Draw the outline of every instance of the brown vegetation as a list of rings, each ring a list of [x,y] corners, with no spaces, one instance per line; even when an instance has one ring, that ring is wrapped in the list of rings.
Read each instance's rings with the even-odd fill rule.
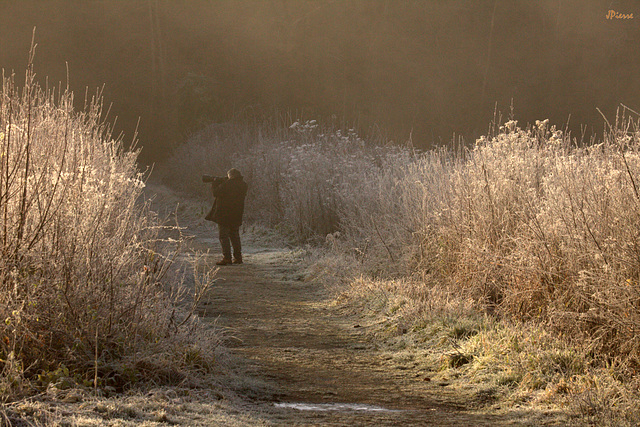
[[[0,388],[1,400],[6,401],[50,387],[84,386],[94,389],[122,389],[143,379],[174,382],[184,380],[183,367],[201,369],[211,363],[212,341],[203,335],[200,342],[189,336],[198,326],[188,312],[176,309],[175,303],[184,296],[176,277],[163,281],[167,274],[175,274],[172,262],[179,250],[181,239],[171,241],[161,238],[159,223],[141,196],[145,185],[136,165],[136,151],[123,151],[121,140],[112,139],[108,126],[102,119],[102,106],[100,96],[85,100],[85,110],[75,112],[73,94],[67,90],[46,90],[36,85],[31,65],[26,72],[26,82],[23,88],[16,87],[13,76],[3,76],[0,104]],[[189,352],[196,355],[188,360],[184,355]]]
[[[583,412],[594,413],[614,405],[626,417],[632,397],[639,361],[637,304],[640,300],[638,250],[638,179],[640,172],[640,132],[624,107],[601,141],[580,144],[545,120],[522,130],[513,119],[501,126],[496,125],[470,149],[418,151],[411,148],[366,144],[353,132],[321,127],[312,121],[297,122],[287,130],[259,128],[245,144],[252,149],[235,153],[234,162],[249,177],[251,210],[296,243],[322,242],[328,252],[316,266],[318,277],[335,277],[350,289],[345,295],[368,301],[388,315],[399,315],[404,330],[422,329],[436,318],[462,318],[474,325],[470,334],[451,332],[455,338],[452,349],[471,370],[480,369],[477,364],[488,359],[501,364],[500,374],[507,389],[532,392],[558,387],[584,404]],[[553,334],[557,338],[537,340],[526,331],[532,334]],[[226,143],[223,137],[212,140],[211,151]],[[526,363],[521,358],[541,352]],[[589,387],[595,380],[600,386]]]

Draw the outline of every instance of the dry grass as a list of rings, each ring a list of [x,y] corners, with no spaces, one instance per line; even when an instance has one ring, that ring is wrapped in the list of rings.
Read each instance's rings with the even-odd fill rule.
[[[397,155],[387,165],[377,169],[372,165],[353,186],[354,190],[341,203],[341,232],[326,237],[328,254],[316,264],[316,276],[340,273],[336,280],[351,287],[346,300],[370,309],[375,308],[397,318],[389,333],[415,329],[423,347],[434,349],[433,367],[446,374],[471,380],[472,387],[518,404],[544,405],[559,401],[565,409],[597,424],[636,424],[640,416],[632,403],[637,399],[638,335],[638,246],[639,195],[636,185],[640,171],[640,137],[636,123],[620,115],[601,143],[578,147],[546,121],[524,131],[511,120],[493,138],[480,138],[474,148],[461,154],[442,151]]]
[[[346,287],[341,285],[337,298],[340,305],[364,316],[366,324],[377,325],[370,328],[372,336],[386,354],[392,366],[413,367],[423,379],[436,383],[466,398],[466,402],[480,411],[507,412],[524,408],[563,420],[561,425],[637,425],[640,419],[636,406],[638,397],[637,378],[621,378],[617,366],[600,364],[585,348],[572,344],[565,338],[536,323],[511,321],[482,313],[475,301],[464,297],[443,286],[426,287],[421,282],[408,279],[372,279],[358,278]]]
[[[252,415],[238,409],[238,403],[233,396],[222,394],[216,387],[197,389],[172,386],[174,387],[149,387],[142,391],[132,391],[112,397],[95,396],[80,390],[58,391],[49,391],[46,395],[33,400],[7,405],[0,416],[4,425],[39,427],[52,426],[80,426],[84,427],[99,426],[138,426],[147,427],[173,425],[206,426],[216,425],[225,426],[250,426],[272,425],[263,420],[260,414]]]
[[[486,311],[522,320],[535,319],[585,344],[592,353],[619,359],[631,376],[640,365],[637,304],[640,299],[640,254],[638,232],[640,193],[637,182],[640,171],[640,136],[635,122],[620,115],[600,143],[578,146],[545,120],[523,130],[512,119],[490,136],[479,139],[473,148],[456,152],[445,150],[418,152],[408,148],[376,147],[367,144],[352,131],[320,128],[314,121],[297,122],[285,131],[259,129],[252,144],[243,139],[236,145],[241,148],[228,155],[249,180],[248,216],[273,226],[296,242],[322,242],[343,256],[355,276],[395,277],[420,275],[425,283],[442,283],[477,302]],[[198,171],[183,182],[199,183]],[[205,146],[215,153],[220,141],[216,140]],[[216,165],[209,161],[202,171],[211,171]]]
[[[638,329],[640,325],[636,304],[640,297],[636,284],[640,273],[637,226],[640,197],[636,185],[640,168],[640,138],[631,121],[620,119],[602,143],[581,147],[571,146],[569,139],[543,121],[535,129],[521,130],[511,121],[492,139],[483,138],[462,156],[443,151],[416,153],[386,151],[381,165],[372,162],[358,173],[347,175],[350,182],[334,190],[340,195],[338,205],[340,234],[329,236],[330,247],[346,255],[355,273],[377,277],[400,273],[421,276],[425,283],[441,283],[472,299],[489,312],[521,320],[534,319],[575,338],[591,352],[621,359],[632,375],[638,364]]]
[[[108,389],[121,390],[141,381],[178,383],[185,380],[187,372],[208,369],[213,360],[210,348],[214,348],[219,338],[202,330],[188,311],[175,307],[184,292],[178,282],[168,286],[164,280],[168,274],[175,274],[174,260],[181,250],[182,239],[167,240],[161,236],[162,229],[142,196],[143,176],[136,168],[136,152],[124,150],[122,141],[112,139],[108,124],[103,121],[100,96],[86,100],[84,111],[74,111],[74,96],[68,91],[43,90],[36,82],[30,64],[23,88],[16,87],[13,76],[3,76],[0,98],[0,252],[0,395],[3,401],[9,401],[53,387],[83,387],[95,391]]]
[[[355,133],[321,128],[314,122],[298,122],[285,132],[262,132],[250,151],[235,151],[234,164],[244,171],[252,187],[249,210],[295,242],[320,242],[327,253],[309,274],[332,279],[338,286],[352,286],[350,301],[366,300],[368,304],[403,313],[403,322],[410,325],[435,323],[435,319],[460,318],[479,325],[471,338],[465,338],[471,358],[464,365],[475,378],[483,378],[481,360],[505,367],[491,376],[512,398],[522,392],[529,399],[543,399],[540,395],[569,396],[567,405],[586,416],[630,421],[637,417],[627,411],[640,363],[640,319],[638,308],[640,297],[640,236],[637,231],[640,220],[640,132],[625,108],[600,141],[581,146],[545,120],[523,130],[512,119],[468,149],[417,151],[411,148],[366,145]],[[523,349],[493,354],[491,349],[512,348],[516,340]],[[540,353],[540,359],[520,360]]]
[[[386,293],[408,299],[417,320],[428,312],[437,313],[452,300],[503,321],[530,322],[561,337],[553,346],[569,345],[575,348],[586,367],[606,370],[623,389],[637,378],[640,362],[640,169],[640,127],[624,107],[599,141],[581,144],[544,120],[522,130],[514,119],[492,130],[471,148],[439,149],[422,152],[407,147],[367,144],[354,132],[323,127],[312,121],[297,121],[287,129],[258,128],[250,145],[243,139],[229,158],[246,174],[251,190],[248,200],[249,218],[271,226],[297,243],[319,243],[328,254],[309,272],[343,286],[355,283],[368,293],[380,287],[383,279],[401,280]],[[433,291],[448,298],[433,298]],[[190,176],[191,182],[198,182],[200,176]],[[202,169],[214,169],[215,161]],[[513,374],[519,384],[527,382]]]

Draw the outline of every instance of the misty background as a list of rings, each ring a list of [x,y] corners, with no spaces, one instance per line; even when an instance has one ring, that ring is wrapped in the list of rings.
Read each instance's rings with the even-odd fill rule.
[[[94,94],[102,87],[111,123],[117,116],[116,131],[130,141],[139,119],[139,145],[143,147],[140,159],[144,164],[162,160],[191,133],[208,123],[271,117],[312,119],[355,127],[363,135],[377,134],[402,144],[409,140],[420,149],[448,143],[455,133],[469,142],[486,133],[495,108],[508,115],[511,103],[520,125],[548,118],[562,129],[567,123],[574,137],[602,132],[604,121],[596,107],[612,120],[620,103],[640,112],[640,85],[637,77],[640,64],[640,3],[631,1],[569,0],[518,1],[514,0],[407,1],[387,0],[275,0],[266,1],[230,0],[48,0],[0,0],[0,66],[7,76],[14,69],[18,83],[23,77],[34,26],[37,45],[35,68],[40,83],[68,82],[81,108],[85,93]],[[633,19],[605,19],[610,9],[633,15]]]

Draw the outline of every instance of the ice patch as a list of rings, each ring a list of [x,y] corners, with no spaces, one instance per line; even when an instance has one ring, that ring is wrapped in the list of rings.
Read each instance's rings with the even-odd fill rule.
[[[281,408],[290,408],[302,411],[355,411],[378,412],[397,412],[397,410],[393,410],[377,406],[361,404],[337,403],[326,403],[322,404],[306,403],[276,403],[275,406]]]

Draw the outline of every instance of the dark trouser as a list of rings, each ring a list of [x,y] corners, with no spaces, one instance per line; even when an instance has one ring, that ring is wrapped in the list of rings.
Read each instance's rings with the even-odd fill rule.
[[[219,234],[219,240],[221,245],[224,258],[231,259],[231,246],[233,246],[233,254],[235,258],[241,258],[242,253],[241,250],[241,244],[239,232],[239,227],[231,227],[218,224]]]

